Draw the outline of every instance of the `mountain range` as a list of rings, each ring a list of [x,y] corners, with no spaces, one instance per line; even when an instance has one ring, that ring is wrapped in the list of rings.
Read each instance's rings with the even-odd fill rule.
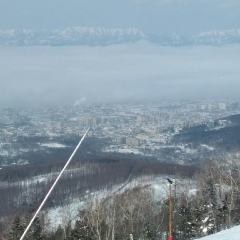
[[[91,28],[87,27],[72,27],[59,30],[47,30],[17,29],[12,29],[0,30],[0,46],[53,46],[76,45],[102,46],[106,46],[114,44],[133,43],[138,42],[143,40],[155,44],[165,46],[180,46],[203,45],[215,45],[236,44],[240,44],[240,29],[228,30],[214,30],[191,34],[180,34],[176,33],[168,34],[149,34],[134,28],[122,29]]]

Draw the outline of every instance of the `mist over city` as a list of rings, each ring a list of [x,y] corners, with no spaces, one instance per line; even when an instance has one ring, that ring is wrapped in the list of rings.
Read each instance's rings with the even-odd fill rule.
[[[239,85],[239,44],[240,34],[238,30],[240,3],[236,0],[209,1],[205,0],[190,1],[186,0],[146,0],[116,1],[104,0],[100,2],[95,0],[87,1],[80,1],[72,0],[66,4],[65,0],[33,2],[28,0],[20,2],[15,0],[11,2],[2,0],[0,4],[0,46],[1,53],[0,76],[1,85],[0,92],[0,106],[26,106],[36,107],[56,105],[70,105],[83,98],[90,103],[168,99],[237,98]]]
[[[239,65],[240,57],[240,45],[223,46],[219,47],[205,46],[180,47],[178,48],[157,46],[143,42],[133,44],[108,46],[104,47],[74,46],[52,47],[9,47],[1,49],[1,57],[0,74],[1,82],[0,97],[1,107],[22,107],[71,106],[77,101],[84,98],[87,103],[92,104],[150,100],[164,100],[174,99],[178,100],[187,99],[191,100],[206,99],[237,99],[240,85],[239,77],[240,73]]]
[[[226,234],[231,240],[239,239],[240,207],[240,138],[240,67],[240,0],[68,0],[35,1],[31,0],[0,0],[0,240],[76,240],[81,239],[96,240],[178,240],[225,239]]]

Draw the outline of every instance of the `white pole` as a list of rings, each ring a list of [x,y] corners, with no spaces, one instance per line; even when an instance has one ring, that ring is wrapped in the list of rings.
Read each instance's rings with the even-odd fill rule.
[[[67,167],[75,154],[78,149],[86,136],[90,128],[89,127],[83,136],[75,149],[70,157],[66,163],[64,167],[60,173],[52,186],[42,202],[38,209],[34,215],[32,219],[28,225],[20,239],[21,240],[23,240],[25,236],[32,224],[38,214],[48,198],[54,188],[64,171]]]

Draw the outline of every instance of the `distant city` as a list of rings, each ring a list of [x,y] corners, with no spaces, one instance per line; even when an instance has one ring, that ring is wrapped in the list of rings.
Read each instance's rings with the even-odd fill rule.
[[[107,153],[107,152],[127,154],[137,154],[143,156],[148,156],[155,157],[160,161],[171,161],[179,163],[190,164],[201,156],[206,157],[205,153],[209,153],[214,152],[214,147],[202,144],[201,149],[196,150],[191,144],[185,144],[174,141],[176,135],[191,128],[201,126],[206,126],[208,130],[215,130],[226,127],[229,121],[219,120],[229,116],[240,114],[239,102],[233,101],[218,101],[210,100],[208,101],[170,101],[155,103],[151,103],[104,105],[89,106],[79,105],[71,108],[61,107],[29,110],[31,109],[18,109],[8,108],[2,109],[0,119],[0,166],[17,165],[28,164],[31,160],[25,157],[27,152],[31,152],[46,151],[50,149],[62,149],[71,147],[58,139],[69,137],[69,138],[79,136],[84,133],[87,127],[92,127],[89,135],[97,139],[109,139],[108,144],[105,144],[101,151]],[[21,139],[27,139],[29,138],[36,143],[28,145]]]

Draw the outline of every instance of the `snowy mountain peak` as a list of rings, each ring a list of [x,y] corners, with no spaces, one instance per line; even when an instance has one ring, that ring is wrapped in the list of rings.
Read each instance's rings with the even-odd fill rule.
[[[26,29],[18,30],[14,29],[0,30],[0,45],[13,45],[17,46],[40,45],[75,45],[104,46],[114,44],[132,43],[144,40],[158,45],[169,46],[179,46],[202,45],[213,45],[236,44],[240,44],[240,29],[224,30],[213,30],[191,35],[183,35],[176,33],[168,34],[148,34],[134,28],[120,29],[81,27],[75,26],[77,27],[71,27],[59,30],[50,30],[38,31],[30,29]]]
[[[233,29],[231,30],[213,30],[205,32],[203,32],[199,34],[198,33],[198,37],[217,37],[232,36],[240,36],[240,29]]]
[[[67,28],[61,31],[59,31],[59,34],[62,35],[76,34],[76,33],[80,34],[99,35],[118,35],[122,36],[127,35],[135,35],[139,36],[143,38],[145,34],[137,29],[132,28],[124,29],[114,29],[98,28],[80,27],[70,27],[72,28]]]
[[[18,30],[14,29],[9,29],[0,31],[0,45],[92,45],[104,45],[117,44],[131,42],[135,42],[146,38],[145,34],[137,29],[132,28],[124,29],[112,29],[100,28],[78,27],[71,27],[61,30],[55,30],[47,31],[49,30],[41,31],[37,31],[29,29]]]

